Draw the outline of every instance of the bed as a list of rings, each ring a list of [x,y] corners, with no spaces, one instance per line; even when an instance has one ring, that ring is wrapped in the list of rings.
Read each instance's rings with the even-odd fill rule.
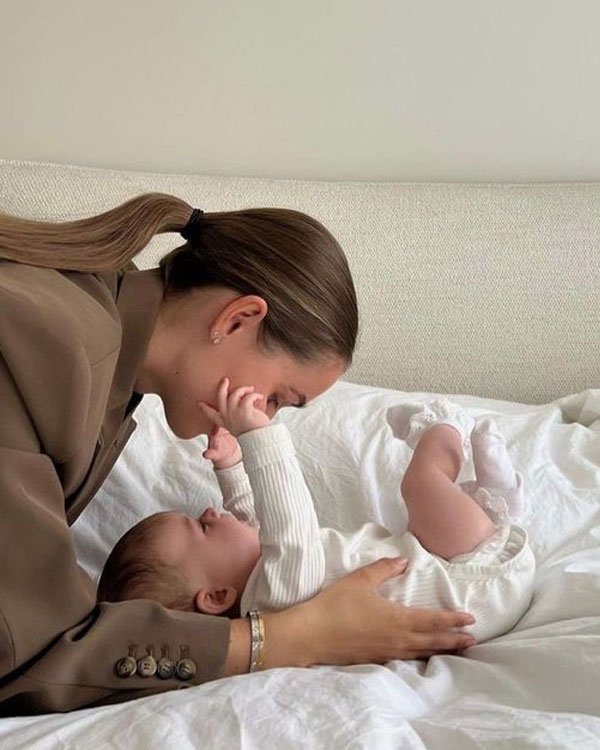
[[[278,418],[289,425],[322,523],[350,531],[370,519],[395,529],[407,524],[397,487],[410,453],[386,428],[384,414],[390,404],[445,392],[475,416],[492,415],[507,438],[511,457],[524,475],[529,503],[526,521],[538,565],[533,603],[513,631],[468,650],[463,656],[437,656],[426,662],[399,662],[343,668],[283,669],[241,676],[126,703],[56,715],[4,719],[0,724],[0,748],[222,748],[427,748],[451,750],[474,748],[600,748],[600,392],[597,387],[600,361],[600,185],[432,185],[315,183],[115,172],[19,162],[0,162],[0,210],[58,219],[86,215],[148,190],[172,191],[207,209],[248,205],[288,205],[313,213],[332,229],[347,250],[357,283],[362,315],[362,331],[356,362],[346,378],[302,411],[283,410]],[[168,432],[159,400],[146,396],[136,413],[139,426],[101,491],[73,528],[82,567],[95,577],[113,543],[133,522],[157,510],[174,507],[196,513],[220,501],[215,480],[202,456],[203,438],[180,442]],[[151,267],[173,238],[161,238],[142,255],[142,265]]]

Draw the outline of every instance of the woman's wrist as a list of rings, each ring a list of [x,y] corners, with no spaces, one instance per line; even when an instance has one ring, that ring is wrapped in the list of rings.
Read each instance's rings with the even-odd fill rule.
[[[250,661],[251,639],[250,626],[246,618],[232,620],[230,625],[229,646],[220,677],[228,677],[249,672]]]
[[[316,633],[311,633],[308,624],[308,611],[304,613],[305,605],[297,605],[288,609],[277,612],[262,613],[265,637],[262,652],[262,668],[289,667],[307,667],[316,663],[316,652],[314,648]],[[248,617],[231,621],[229,648],[221,675],[225,677],[249,672],[251,659],[251,629]]]
[[[265,632],[265,641],[263,653],[263,662],[264,668],[270,668],[287,666],[296,667],[307,667],[315,664],[315,653],[313,647],[314,641],[307,626],[307,622],[303,613],[306,608],[303,603],[277,612],[263,613]]]

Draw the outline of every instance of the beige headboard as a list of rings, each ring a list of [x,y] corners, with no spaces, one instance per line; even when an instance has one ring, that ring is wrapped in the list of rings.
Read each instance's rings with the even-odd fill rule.
[[[319,218],[337,237],[346,251],[355,278],[361,310],[361,337],[348,380],[406,390],[472,394],[522,402],[540,402],[600,385],[600,183],[530,184],[471,184],[311,182],[186,175],[163,175],[0,160],[0,211],[55,220],[65,220],[103,211],[141,192],[157,191],[175,194],[208,211],[256,206],[283,206],[305,211]],[[179,239],[165,235],[151,244],[139,261],[142,266],[151,265]]]

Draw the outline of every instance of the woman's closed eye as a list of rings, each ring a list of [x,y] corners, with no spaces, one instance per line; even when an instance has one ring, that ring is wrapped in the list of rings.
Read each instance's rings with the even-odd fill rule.
[[[287,407],[302,408],[306,402],[306,398],[300,398],[298,402],[286,401],[282,399],[275,395],[273,395],[267,400],[267,404],[273,406],[277,410],[280,408]]]

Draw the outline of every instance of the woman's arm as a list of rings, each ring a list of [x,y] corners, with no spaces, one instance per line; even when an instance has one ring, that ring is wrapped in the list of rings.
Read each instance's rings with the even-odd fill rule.
[[[49,456],[41,452],[38,435],[13,376],[0,355],[0,716],[68,710],[101,700],[110,702],[136,696],[142,690],[164,691],[217,678],[228,650],[230,622],[223,618],[169,610],[147,599],[95,605],[95,586],[78,565],[73,542],[65,517],[65,497],[56,466]],[[151,646],[159,658],[166,643],[170,659],[180,660],[182,646],[197,668],[187,684],[175,675],[168,679],[142,676],[135,668],[124,677],[115,670],[124,657],[141,658]],[[35,395],[46,393],[48,423],[62,426],[60,388],[73,388],[73,369],[66,360],[64,368],[72,377],[57,382],[39,379]]]
[[[411,608],[390,602],[380,595],[377,589],[386,579],[402,574],[407,564],[405,560],[384,558],[348,574],[323,590],[312,599],[282,611],[263,614],[265,626],[265,642],[263,660],[265,668],[292,666],[303,667],[318,664],[341,665],[385,662],[396,659],[420,659],[439,653],[459,651],[476,643],[472,636],[454,629],[474,623],[474,618],[469,614],[444,610],[431,610]],[[232,622],[228,652],[221,676],[229,676],[249,671],[250,633],[247,620],[239,619]]]

